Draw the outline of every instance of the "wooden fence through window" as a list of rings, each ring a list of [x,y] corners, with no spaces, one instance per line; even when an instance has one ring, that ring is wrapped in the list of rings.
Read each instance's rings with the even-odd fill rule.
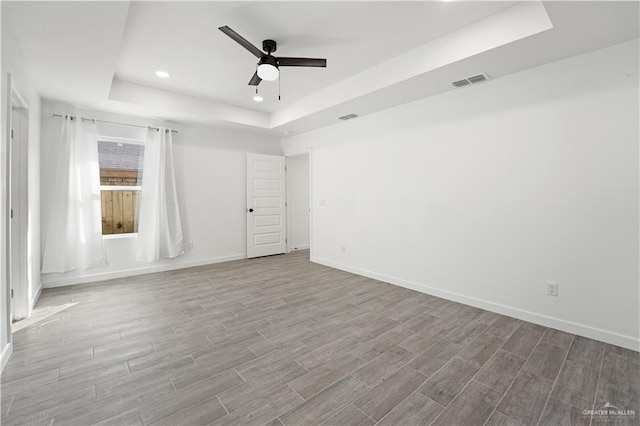
[[[135,190],[101,190],[102,214],[102,231],[103,235],[130,233],[134,233],[138,232],[138,203],[139,191]]]

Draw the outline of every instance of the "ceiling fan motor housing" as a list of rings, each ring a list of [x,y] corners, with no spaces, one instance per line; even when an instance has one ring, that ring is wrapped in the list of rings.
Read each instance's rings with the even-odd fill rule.
[[[268,39],[263,41],[262,46],[263,51],[267,52],[269,54],[276,52],[277,48],[277,42],[273,40]]]
[[[269,55],[265,55],[259,60],[258,65],[271,65],[277,68],[278,66],[277,59],[273,56]]]

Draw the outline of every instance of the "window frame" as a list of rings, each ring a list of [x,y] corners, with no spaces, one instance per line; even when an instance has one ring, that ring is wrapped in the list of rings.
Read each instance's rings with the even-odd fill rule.
[[[98,135],[96,143],[101,142],[123,143],[146,146],[145,140],[141,139],[137,139]],[[104,185],[100,185],[100,191],[107,190],[115,191],[120,190],[129,190],[141,192],[143,186],[126,186]],[[103,234],[102,233],[103,240],[129,238],[136,238],[139,233],[136,232],[132,233]]]

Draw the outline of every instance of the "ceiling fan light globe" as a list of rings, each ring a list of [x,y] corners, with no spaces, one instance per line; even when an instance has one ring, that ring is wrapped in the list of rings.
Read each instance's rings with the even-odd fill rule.
[[[259,65],[257,71],[257,75],[263,80],[268,81],[272,81],[277,80],[279,75],[279,71],[277,67],[270,64],[264,63]]]

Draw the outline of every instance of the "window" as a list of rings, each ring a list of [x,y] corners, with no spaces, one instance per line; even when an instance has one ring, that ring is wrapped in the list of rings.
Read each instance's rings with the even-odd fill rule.
[[[138,227],[138,204],[142,178],[144,153],[144,144],[138,141],[122,140],[107,138],[98,138],[98,154],[99,158],[102,212],[102,235],[130,234],[137,233]]]

